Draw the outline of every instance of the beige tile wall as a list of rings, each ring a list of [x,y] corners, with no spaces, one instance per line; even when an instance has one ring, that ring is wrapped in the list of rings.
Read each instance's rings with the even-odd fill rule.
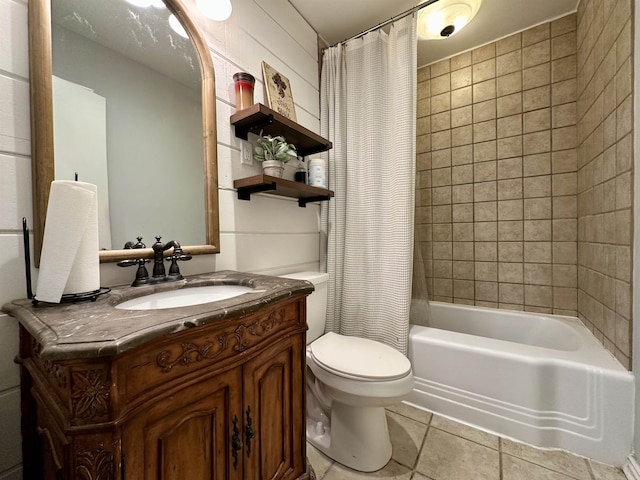
[[[576,81],[576,18],[573,14],[420,69],[418,77],[418,171],[416,220],[431,298],[435,300],[532,311],[577,315],[577,230]]]
[[[632,76],[632,0],[581,0],[578,12],[418,70],[418,167],[416,220],[430,294],[433,300],[578,316],[628,369],[631,359],[633,145]]]
[[[633,23],[632,0],[603,1],[599,0],[581,0],[577,14],[577,109],[578,171],[577,186],[578,206],[578,312],[581,319],[616,357],[629,369],[631,358],[631,321],[632,287],[631,283],[633,198],[633,117],[632,106],[633,64],[632,49]]]

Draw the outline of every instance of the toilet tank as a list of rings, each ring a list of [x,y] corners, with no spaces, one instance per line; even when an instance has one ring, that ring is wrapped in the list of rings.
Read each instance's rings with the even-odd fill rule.
[[[314,286],[314,290],[307,298],[307,322],[308,326],[307,339],[307,344],[324,334],[326,318],[327,300],[327,288],[328,274],[321,272],[297,272],[281,276],[285,278],[310,281]]]

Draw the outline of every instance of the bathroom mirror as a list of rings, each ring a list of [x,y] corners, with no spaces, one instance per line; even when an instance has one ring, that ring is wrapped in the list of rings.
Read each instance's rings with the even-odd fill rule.
[[[186,252],[192,254],[219,253],[214,69],[207,45],[195,26],[182,0],[147,1],[148,7],[138,7],[124,0],[29,0],[29,20],[35,264],[39,263],[50,185],[54,179],[72,179],[76,170],[80,180],[98,184],[99,190],[101,262],[112,262],[128,258],[152,257],[151,249],[122,250],[124,243],[141,235],[146,246],[151,246],[155,235],[163,235],[163,241],[179,240]],[[167,24],[172,12],[189,36],[185,39]]]

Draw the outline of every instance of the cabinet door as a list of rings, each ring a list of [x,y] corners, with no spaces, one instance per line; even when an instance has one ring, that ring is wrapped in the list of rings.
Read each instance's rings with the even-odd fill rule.
[[[124,477],[128,480],[237,480],[242,479],[242,450],[241,443],[236,451],[238,462],[234,462],[232,443],[234,427],[232,420],[236,415],[239,440],[242,442],[241,367],[182,388],[139,411],[123,428]]]
[[[304,473],[306,450],[304,426],[304,371],[305,365],[302,348],[303,336],[297,335],[281,341],[244,365],[244,437],[245,478],[253,480],[286,479],[296,479]]]

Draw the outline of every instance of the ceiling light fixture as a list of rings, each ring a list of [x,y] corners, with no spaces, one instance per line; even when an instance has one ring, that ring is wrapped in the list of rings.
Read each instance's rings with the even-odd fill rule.
[[[224,21],[228,19],[232,12],[232,5],[230,0],[197,0],[196,3],[201,11],[206,17],[216,21]]]
[[[427,6],[418,12],[418,34],[421,39],[443,39],[448,37],[457,33],[473,19],[480,7],[481,0],[440,0]]]

